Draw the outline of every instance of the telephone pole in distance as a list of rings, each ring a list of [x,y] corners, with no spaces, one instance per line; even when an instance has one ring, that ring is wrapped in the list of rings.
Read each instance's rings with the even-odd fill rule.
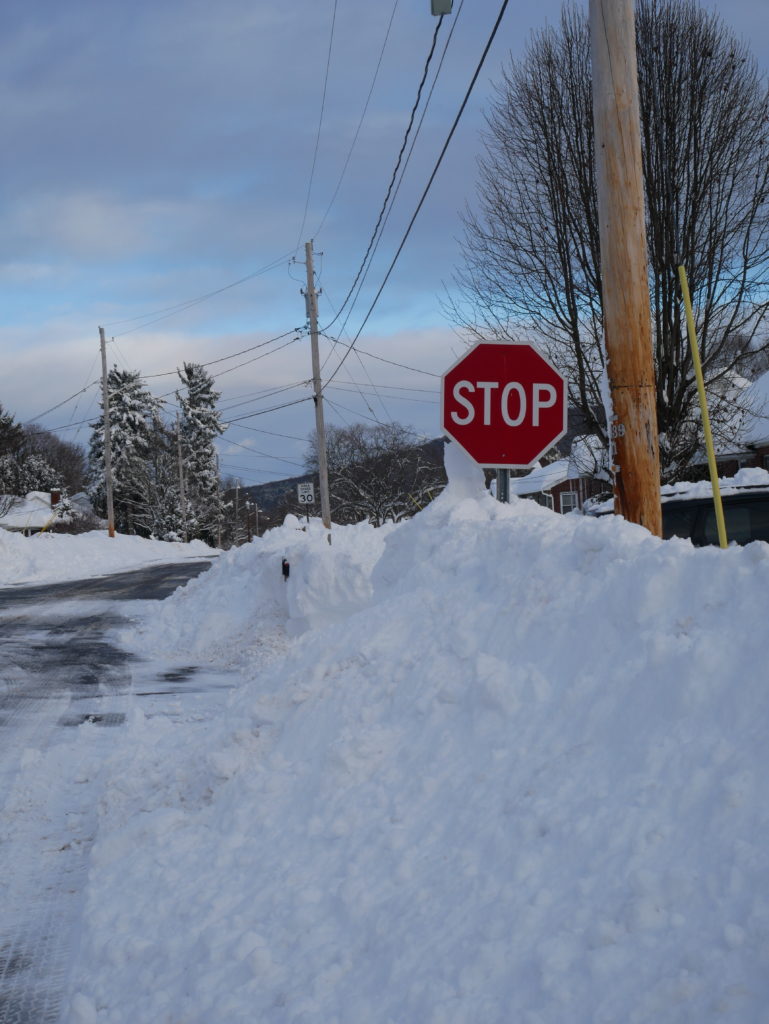
[[[307,288],[305,296],[310,327],[315,413],[318,454],[319,482],[321,502],[321,516],[324,528],[329,531],[328,536],[329,544],[331,540],[331,525],[327,457],[322,393],[320,377],[320,368],[318,340],[317,293],[315,289],[312,240],[305,244]]]
[[[108,387],[105,332],[103,327],[99,327],[102,373],[103,415],[104,431],[104,453],[105,483],[108,526],[108,537],[115,537],[111,444],[111,435],[109,393]]]

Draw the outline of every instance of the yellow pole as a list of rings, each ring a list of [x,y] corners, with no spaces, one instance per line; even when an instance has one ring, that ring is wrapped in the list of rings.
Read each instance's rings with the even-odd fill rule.
[[[720,548],[726,548],[728,544],[715,455],[701,363],[686,270],[683,265],[679,265],[678,272],[685,307],[689,341],[696,378],[712,489]]]

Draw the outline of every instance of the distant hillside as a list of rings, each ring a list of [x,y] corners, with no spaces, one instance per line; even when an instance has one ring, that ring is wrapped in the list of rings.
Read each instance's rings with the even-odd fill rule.
[[[246,495],[257,504],[260,510],[269,513],[277,509],[283,509],[297,504],[297,484],[313,480],[316,486],[316,496],[318,492],[318,478],[317,474],[308,473],[262,484],[248,486],[240,489],[241,495]],[[437,438],[424,443],[421,448],[436,461],[442,460],[442,455],[444,442],[443,438]]]
[[[288,503],[296,501],[297,494],[296,489],[297,484],[313,480],[317,483],[317,476],[312,474],[305,474],[266,483],[241,488],[241,494],[248,495],[249,499],[255,502],[262,511],[269,512]]]

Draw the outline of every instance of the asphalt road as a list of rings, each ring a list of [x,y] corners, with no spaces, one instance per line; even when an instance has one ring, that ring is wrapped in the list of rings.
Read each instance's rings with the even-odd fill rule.
[[[100,782],[92,766],[109,753],[111,728],[124,723],[128,702],[137,695],[153,702],[161,714],[172,693],[176,706],[186,693],[194,693],[195,666],[146,663],[120,647],[113,637],[116,628],[126,624],[130,609],[122,602],[163,600],[179,586],[209,568],[210,561],[165,564],[88,580],[32,586],[16,586],[0,590],[0,852],[4,860],[0,880],[0,1024],[60,1024],[66,992],[68,971],[83,903],[88,854],[96,830]],[[56,769],[42,786],[33,784],[41,775],[27,766],[50,762]],[[85,725],[104,727],[90,730],[86,744],[71,743],[75,731]],[[207,688],[218,684],[209,678]]]
[[[206,559],[181,563],[165,564],[88,579],[30,586],[21,584],[0,589],[0,613],[30,603],[36,604],[54,601],[83,599],[134,600],[162,600],[181,585],[210,567],[211,562]]]

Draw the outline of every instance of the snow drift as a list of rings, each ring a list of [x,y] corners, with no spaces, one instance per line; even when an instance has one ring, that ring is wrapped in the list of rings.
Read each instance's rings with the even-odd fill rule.
[[[491,500],[459,452],[452,451],[447,492],[411,521],[383,532],[365,526],[336,531],[330,549],[323,534],[284,528],[228,556],[173,597],[132,641],[145,650],[175,643],[243,665],[243,684],[213,719],[200,723],[134,715],[113,758],[91,867],[86,928],[73,990],[73,1022],[262,1022],[277,1024],[442,1024],[763,1021],[769,996],[769,834],[766,796],[767,640],[764,605],[769,582],[769,545],[700,550],[681,540],[663,542],[620,520],[558,516],[524,499],[505,507]],[[257,641],[280,636],[280,645],[262,658]],[[293,563],[288,584],[279,575],[284,553]]]

